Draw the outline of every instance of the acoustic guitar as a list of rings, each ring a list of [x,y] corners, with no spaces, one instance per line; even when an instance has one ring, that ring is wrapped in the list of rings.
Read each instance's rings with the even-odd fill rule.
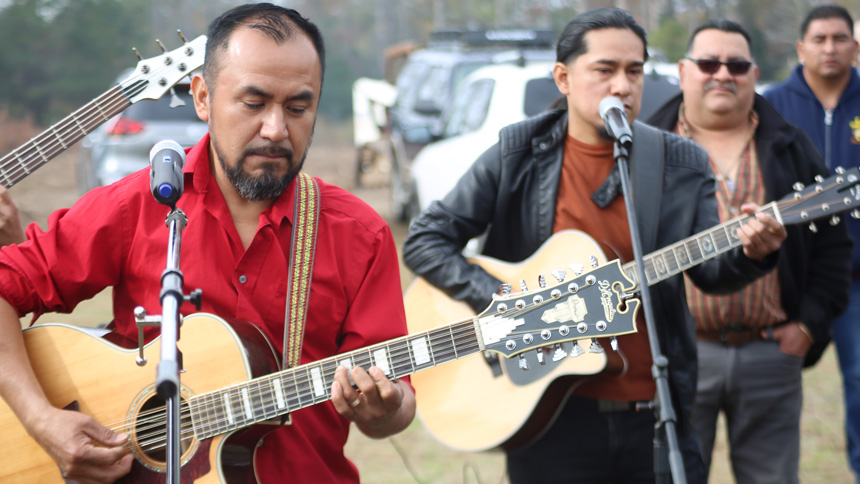
[[[552,422],[565,399],[585,377],[605,371],[618,371],[620,354],[610,352],[536,363],[536,354],[528,354],[527,372],[518,360],[502,359],[491,365],[479,358],[464,359],[414,376],[412,382],[416,390],[418,416],[430,434],[445,445],[457,450],[472,452],[500,448],[508,450],[515,449],[535,439]],[[795,186],[799,190],[777,202],[772,202],[760,208],[785,225],[809,223],[811,230],[816,231],[815,219],[829,218],[828,223],[839,223],[837,213],[852,209],[852,217],[860,216],[857,208],[860,204],[860,169],[852,168],[825,179],[819,178],[816,183],[807,187]],[[532,257],[520,263],[512,264],[481,256],[470,259],[501,281],[517,281],[574,264],[585,265],[595,258],[601,265],[607,261],[598,243],[585,233],[577,231],[563,231],[548,239]],[[646,280],[649,286],[674,276],[702,262],[741,245],[736,233],[749,217],[744,215],[642,257]],[[422,331],[443,321],[467,317],[474,313],[467,304],[452,299],[420,277],[408,288],[405,299],[409,332]],[[622,270],[631,280],[639,282],[635,262],[623,264]]]
[[[183,354],[181,418],[182,481],[204,483],[247,483],[253,476],[253,453],[258,440],[273,428],[265,423],[283,423],[287,414],[328,400],[336,367],[377,366],[391,378],[399,378],[483,351],[519,360],[519,355],[547,346],[553,349],[547,359],[564,357],[574,349],[597,351],[589,342],[599,336],[614,336],[633,332],[639,303],[628,290],[633,286],[616,262],[593,267],[574,277],[559,277],[558,284],[500,298],[481,315],[279,372],[276,354],[262,332],[252,323],[228,323],[216,316],[198,312],[184,318],[179,346]],[[128,450],[136,456],[131,473],[121,482],[165,482],[166,414],[155,395],[153,366],[137,367],[135,349],[126,349],[76,327],[61,325],[39,325],[24,330],[24,341],[37,378],[53,406],[82,411],[108,427],[130,435]],[[0,402],[0,483],[63,483],[58,466],[27,433],[7,404]],[[150,356],[160,354],[158,338],[145,347]]]

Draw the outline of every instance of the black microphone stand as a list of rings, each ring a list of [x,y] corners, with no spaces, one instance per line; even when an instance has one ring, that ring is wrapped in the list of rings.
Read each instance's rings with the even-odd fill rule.
[[[654,470],[657,484],[669,482],[669,470],[675,484],[687,484],[686,475],[676,431],[676,416],[673,406],[668,381],[668,360],[662,353],[656,329],[648,283],[641,277],[645,274],[641,244],[629,177],[629,151],[616,140],[614,144],[614,157],[618,165],[622,190],[625,202],[632,245],[636,266],[636,282],[641,296],[652,359],[652,373],[656,386],[656,396],[654,401],[642,406],[654,410],[657,417],[654,442]]]
[[[179,373],[182,369],[182,356],[177,345],[180,335],[181,316],[179,311],[183,301],[190,301],[200,308],[201,293],[199,289],[188,296],[182,295],[183,277],[179,268],[181,241],[181,233],[187,224],[187,216],[172,204],[165,223],[169,228],[169,237],[166,268],[161,277],[162,288],[159,297],[162,307],[162,316],[147,316],[144,309],[140,307],[135,309],[135,316],[138,327],[140,355],[136,363],[141,366],[146,365],[146,359],[143,355],[143,326],[161,326],[161,353],[157,371],[156,387],[157,393],[166,403],[167,440],[166,445],[166,483],[171,484],[179,484],[181,473],[181,421],[180,408],[181,398]]]

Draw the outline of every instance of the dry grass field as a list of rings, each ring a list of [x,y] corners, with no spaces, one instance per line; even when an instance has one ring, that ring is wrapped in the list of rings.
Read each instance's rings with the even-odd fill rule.
[[[450,450],[430,436],[417,419],[408,430],[392,438],[376,441],[365,438],[357,431],[353,432],[346,451],[360,469],[364,482],[372,484],[401,484],[414,482],[425,484],[505,483],[503,456],[499,453],[464,454]],[[848,470],[844,453],[843,408],[841,401],[841,382],[832,347],[817,367],[804,373],[805,397],[802,427],[803,441],[801,468],[801,481],[808,484],[850,483],[853,479]],[[43,226],[49,212],[74,202],[78,195],[74,187],[74,167],[77,149],[73,148],[12,189],[12,194],[18,202],[27,221],[34,221]],[[323,138],[326,128],[317,130],[318,134],[306,164],[308,172],[351,190],[372,205],[386,217],[390,211],[383,173],[360,189],[353,189],[354,154],[350,145]],[[61,321],[89,324],[108,321],[111,317],[108,293],[102,293],[96,298],[81,305],[72,315],[45,316],[44,321]],[[711,474],[711,483],[722,484],[734,482],[728,466],[725,439],[720,439]],[[405,234],[405,225],[392,223],[392,228],[399,241]],[[404,269],[402,273],[404,286],[410,281],[411,275]],[[589,438],[584,434],[575,438]]]

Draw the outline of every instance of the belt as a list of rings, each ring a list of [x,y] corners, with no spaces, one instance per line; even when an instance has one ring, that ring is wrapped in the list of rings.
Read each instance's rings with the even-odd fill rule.
[[[753,328],[737,326],[722,327],[718,330],[697,330],[696,336],[699,341],[721,343],[727,346],[743,346],[755,340],[762,340],[761,332],[766,331],[770,334],[772,330],[772,326],[768,326],[760,328]]]

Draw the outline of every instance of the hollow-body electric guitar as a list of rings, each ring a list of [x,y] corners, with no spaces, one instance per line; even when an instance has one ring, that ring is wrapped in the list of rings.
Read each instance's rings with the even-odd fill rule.
[[[421,398],[417,399],[418,416],[428,431],[442,443],[454,449],[472,452],[497,448],[514,449],[534,439],[553,421],[564,400],[585,377],[603,371],[617,369],[617,353],[593,354],[538,362],[539,351],[522,355],[525,360],[501,359],[495,364],[496,370],[481,358],[470,358],[414,375],[412,382]],[[770,203],[760,208],[786,225],[809,223],[811,230],[816,231],[815,220],[829,217],[829,223],[839,223],[837,213],[852,209],[852,217],[860,215],[856,209],[860,204],[860,169],[852,168],[805,187],[777,202]],[[530,258],[514,265],[483,256],[471,259],[501,281],[533,280],[534,274],[548,273],[571,264],[588,265],[593,257],[599,265],[607,261],[598,243],[583,232],[565,231],[554,235]],[[748,217],[744,216],[731,220],[643,257],[643,264],[649,286],[676,275],[702,262],[741,245],[736,233]],[[474,312],[464,303],[455,301],[422,279],[417,279],[405,295],[408,328],[410,332],[420,331],[444,321],[467,317]],[[628,262],[621,268],[631,280],[637,281],[635,262]]]

